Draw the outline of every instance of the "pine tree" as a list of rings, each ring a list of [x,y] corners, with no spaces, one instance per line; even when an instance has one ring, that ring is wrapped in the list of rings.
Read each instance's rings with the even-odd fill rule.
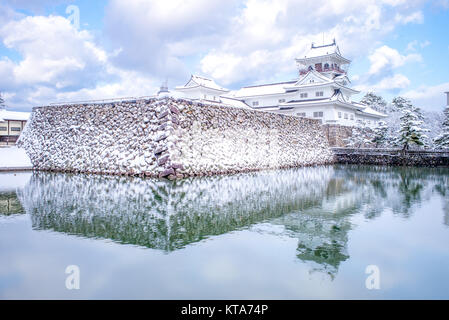
[[[399,109],[401,110],[400,124],[399,135],[396,140],[395,144],[402,147],[404,150],[408,150],[411,145],[426,146],[425,140],[426,142],[427,136],[423,133],[429,130],[422,128],[424,118],[419,108],[414,107],[409,100],[400,97],[393,99],[393,104],[395,104],[395,100]],[[403,100],[396,100],[401,99]]]
[[[407,99],[402,97],[397,97],[392,100],[392,105],[390,106],[390,110],[391,112],[395,112],[400,111],[404,109],[411,109],[413,106],[410,101],[410,100]]]
[[[380,121],[377,127],[374,129],[372,141],[371,142],[375,144],[376,148],[380,147],[381,146],[388,146],[390,143],[389,128],[386,123],[387,122],[381,121]]]
[[[360,102],[367,105],[373,109],[379,112],[386,113],[387,109],[386,108],[387,104],[385,100],[380,96],[379,96],[372,92],[368,92],[362,99]]]
[[[449,106],[447,106],[444,111],[444,119],[442,125],[442,130],[441,134],[437,137],[435,138],[434,142],[436,146],[436,147],[440,148],[449,149]]]

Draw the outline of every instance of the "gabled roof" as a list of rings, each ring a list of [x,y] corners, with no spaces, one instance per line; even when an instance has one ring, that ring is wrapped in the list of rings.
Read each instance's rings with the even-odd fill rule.
[[[315,46],[312,42],[312,44],[309,50],[306,54],[305,57],[312,57],[323,56],[332,54],[336,54],[341,55],[339,48],[334,39],[333,43],[319,46]]]
[[[333,81],[315,70],[310,70],[310,71],[298,80],[293,86],[299,86],[306,83],[312,79],[314,80],[318,78],[319,82],[314,82],[316,81],[312,82],[316,84],[323,83],[330,83]]]
[[[337,82],[342,81],[348,81],[346,82],[351,83],[350,79],[349,78],[346,74],[343,74],[339,75],[333,78],[333,80]]]
[[[338,46],[335,41],[335,38],[333,42],[334,43],[319,46],[315,46],[312,42],[311,48],[308,51],[303,58],[297,58],[296,61],[301,62],[299,61],[304,61],[315,58],[320,57],[330,56],[334,56],[341,60],[344,63],[350,63],[350,60],[347,59],[342,56]]]
[[[0,121],[12,120],[21,121],[26,121],[29,119],[30,115],[30,113],[28,112],[24,112],[8,111],[4,109],[0,109]]]
[[[203,77],[195,75],[191,75],[190,79],[184,86],[180,86],[176,87],[176,90],[183,90],[191,88],[202,87],[218,91],[225,92],[229,92],[229,90],[220,86],[213,81],[213,80]]]

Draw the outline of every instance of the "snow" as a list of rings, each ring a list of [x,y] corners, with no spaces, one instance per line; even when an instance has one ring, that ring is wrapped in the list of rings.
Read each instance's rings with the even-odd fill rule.
[[[15,147],[0,147],[0,169],[28,168],[33,168],[29,157],[26,153],[24,149]]]
[[[238,99],[226,97],[224,96],[220,96],[221,103],[233,107],[237,107],[245,109],[249,109],[254,110],[244,102]]]
[[[379,112],[375,110],[370,107],[366,107],[365,109],[361,110],[361,113],[365,113],[370,115],[374,115],[380,117],[387,117],[387,115]]]
[[[0,109],[0,121],[11,120],[18,120],[25,121],[29,119],[30,115],[30,113],[26,112],[22,112],[8,111],[4,109]]]
[[[176,87],[176,89],[184,89],[197,86],[201,86],[212,89],[222,91],[228,92],[229,90],[220,86],[213,81],[213,80],[195,75],[192,75],[190,80],[189,81],[185,86],[181,87]]]
[[[252,86],[244,87],[238,90],[233,92],[232,95],[235,97],[243,97],[263,95],[274,94],[281,94],[286,92],[285,88],[287,85],[291,85],[295,83],[297,81],[288,81],[290,82],[285,82],[269,84]]]

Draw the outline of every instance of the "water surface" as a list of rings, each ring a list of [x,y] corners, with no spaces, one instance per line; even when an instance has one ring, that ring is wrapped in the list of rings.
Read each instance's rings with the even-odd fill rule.
[[[80,298],[183,299],[298,299],[306,298],[371,299],[425,298],[449,299],[449,168],[398,168],[359,166],[322,166],[316,167],[190,179],[172,182],[149,179],[48,173],[0,173],[0,299],[47,298],[76,299]],[[65,269],[70,264],[80,268],[80,290],[68,290],[65,284],[67,276]],[[380,288],[369,290],[366,286],[366,268],[370,265],[378,266]]]

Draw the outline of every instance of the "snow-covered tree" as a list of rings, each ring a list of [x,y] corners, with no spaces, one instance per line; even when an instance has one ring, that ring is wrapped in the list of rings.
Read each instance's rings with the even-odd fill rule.
[[[387,111],[387,102],[380,96],[372,92],[368,92],[362,99],[360,102],[367,105],[373,109],[379,112],[386,113]]]
[[[426,142],[427,136],[423,133],[429,131],[423,127],[424,119],[422,114],[419,108],[413,106],[409,100],[400,97],[393,99],[393,103],[397,106],[401,112],[400,123],[399,136],[395,139],[395,144],[403,148],[403,150],[408,150],[411,145],[426,146]]]
[[[434,142],[436,147],[440,148],[449,149],[449,106],[447,106],[444,111],[444,121],[443,119],[441,134],[437,137],[435,138]]]
[[[401,97],[395,97],[392,101],[392,103],[390,107],[390,112],[394,112],[401,111],[405,109],[410,109],[414,106],[411,103],[411,101],[405,98]]]
[[[378,126],[374,129],[373,133],[373,137],[371,142],[375,144],[376,147],[389,146],[391,143],[391,137],[389,131],[389,127],[388,127],[386,122],[382,121],[378,122]]]
[[[358,126],[353,127],[352,129],[351,136],[343,140],[345,143],[347,147],[355,148],[366,147],[366,146],[372,144],[371,130],[366,124],[364,121],[358,120]]]

